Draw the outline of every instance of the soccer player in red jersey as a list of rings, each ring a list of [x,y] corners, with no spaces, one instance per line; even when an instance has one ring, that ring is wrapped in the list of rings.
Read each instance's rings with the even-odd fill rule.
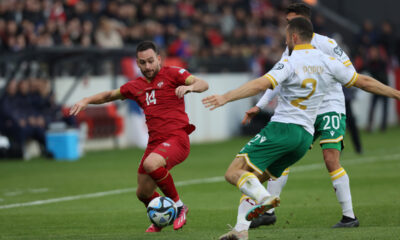
[[[76,115],[90,104],[100,104],[116,100],[129,98],[137,102],[144,111],[149,133],[148,145],[138,168],[138,185],[136,193],[139,200],[147,206],[150,201],[160,195],[156,190],[157,186],[168,197],[174,200],[178,208],[178,214],[173,224],[175,230],[181,229],[186,222],[187,206],[182,203],[178,194],[172,177],[169,170],[186,159],[190,151],[189,134],[195,130],[194,125],[189,124],[189,120],[185,110],[184,95],[191,92],[202,92],[208,90],[208,83],[192,75],[186,69],[175,67],[162,67],[158,48],[153,42],[143,41],[137,46],[136,53],[137,63],[144,77],[139,77],[126,83],[118,89],[99,93],[79,101],[70,110],[70,115]],[[162,229],[152,224],[145,232],[158,232]]]

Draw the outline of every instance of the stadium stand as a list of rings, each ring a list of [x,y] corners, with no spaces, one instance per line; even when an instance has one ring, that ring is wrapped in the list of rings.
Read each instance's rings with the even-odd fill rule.
[[[161,46],[165,65],[177,65],[187,68],[192,72],[251,72],[255,75],[260,75],[270,69],[281,56],[285,46],[283,33],[286,23],[284,9],[291,1],[261,0],[224,0],[214,1],[192,0],[172,1],[164,0],[50,0],[2,0],[0,4],[0,69],[0,76],[6,80],[0,95],[3,103],[6,96],[5,90],[12,80],[19,82],[27,79],[34,89],[37,79],[50,79],[53,86],[55,77],[67,75],[76,77],[75,83],[61,103],[69,97],[84,76],[111,74],[114,78],[122,73],[132,79],[134,48],[137,43],[145,39],[152,40]],[[349,53],[357,70],[369,69],[371,48],[377,48],[388,69],[393,69],[400,82],[397,67],[399,50],[393,24],[385,20],[380,26],[374,25],[372,21],[366,19],[360,32],[343,41],[340,46],[349,46],[345,51]],[[94,138],[119,133],[123,127],[118,115],[97,109],[105,120],[102,130],[89,124],[89,136]],[[45,131],[52,119],[60,118],[60,107],[48,107],[48,98],[34,103],[46,113],[36,121],[40,132]],[[317,13],[313,17],[315,31],[333,37],[332,28],[326,26],[330,23],[321,15]],[[86,117],[77,121],[92,121],[91,109]],[[65,120],[70,125],[74,125],[73,119]],[[4,135],[6,123],[2,122]]]

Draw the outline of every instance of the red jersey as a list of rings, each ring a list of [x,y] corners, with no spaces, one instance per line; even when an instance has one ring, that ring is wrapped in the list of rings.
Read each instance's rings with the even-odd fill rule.
[[[173,67],[162,67],[160,70],[150,83],[143,77],[139,77],[136,79],[128,82],[120,87],[121,94],[126,98],[136,101],[144,111],[149,132],[150,140],[165,136],[175,130],[186,128],[189,124],[189,120],[185,110],[184,98],[178,98],[175,93],[175,90],[178,86],[185,85],[185,81],[191,74],[183,68]]]

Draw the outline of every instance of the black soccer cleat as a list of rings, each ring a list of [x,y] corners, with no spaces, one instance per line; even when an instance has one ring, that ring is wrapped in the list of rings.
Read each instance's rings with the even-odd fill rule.
[[[345,216],[343,216],[341,220],[331,228],[350,228],[357,227],[359,226],[359,222],[357,218],[352,218]]]
[[[266,225],[266,226],[274,224],[276,221],[276,216],[274,212],[273,213],[269,213],[265,212],[264,214],[257,218],[252,220],[250,226],[250,228],[257,228],[262,225]]]

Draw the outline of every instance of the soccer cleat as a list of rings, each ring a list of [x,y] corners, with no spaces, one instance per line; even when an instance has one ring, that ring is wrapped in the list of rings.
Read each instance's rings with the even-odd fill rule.
[[[276,196],[270,196],[262,203],[251,208],[246,215],[246,219],[247,221],[251,221],[256,218],[257,218],[263,214],[267,211],[271,209],[279,206],[280,202],[280,198]]]
[[[162,228],[163,227],[158,227],[153,224],[151,224],[145,232],[161,232]]]
[[[225,234],[219,237],[219,240],[248,240],[248,231],[244,230],[239,232],[233,229],[232,230]]]
[[[359,226],[359,222],[357,218],[352,218],[345,216],[343,216],[341,220],[331,228],[348,228],[357,227]]]
[[[264,225],[266,226],[274,224],[276,221],[276,216],[274,212],[273,213],[269,213],[265,212],[264,214],[259,217],[252,220],[250,226],[250,228],[257,228],[262,225]]]
[[[178,212],[177,216],[174,221],[173,224],[174,231],[175,230],[177,230],[183,227],[186,223],[186,216],[188,212],[188,207],[186,205],[182,205],[184,206],[178,207]]]

